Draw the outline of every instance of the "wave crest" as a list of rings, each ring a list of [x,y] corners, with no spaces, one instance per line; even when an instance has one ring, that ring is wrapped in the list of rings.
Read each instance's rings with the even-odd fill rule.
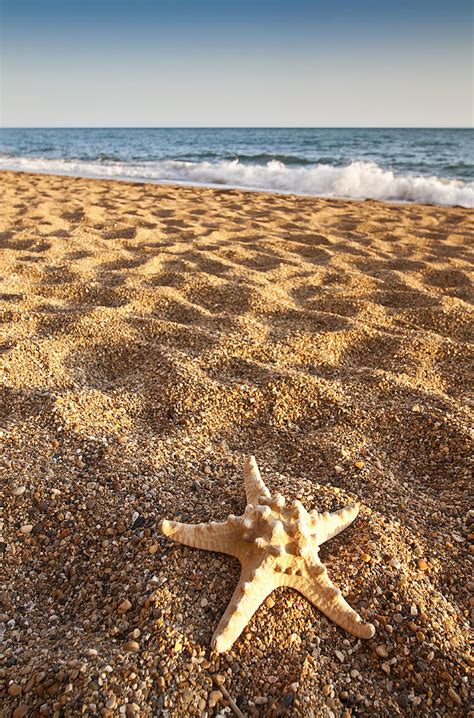
[[[7,169],[98,177],[217,186],[228,186],[334,198],[369,199],[451,205],[459,205],[470,208],[474,207],[474,182],[466,182],[433,176],[397,175],[391,170],[382,168],[374,162],[354,161],[342,168],[327,164],[301,167],[289,166],[278,160],[272,160],[264,164],[247,165],[237,159],[214,162],[205,161],[199,162],[169,160],[132,163],[113,161],[79,161],[38,158],[22,158],[3,155],[0,159],[0,168]]]

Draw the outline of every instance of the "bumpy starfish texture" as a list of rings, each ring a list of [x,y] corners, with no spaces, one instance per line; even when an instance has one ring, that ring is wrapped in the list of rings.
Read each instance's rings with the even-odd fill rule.
[[[247,504],[244,514],[238,517],[230,515],[225,522],[213,522],[194,525],[165,520],[160,525],[164,535],[187,546],[228,554],[239,559],[242,566],[240,580],[212,638],[211,647],[218,652],[227,652],[240,635],[255,612],[268,595],[277,587],[286,586],[297,590],[329,618],[350,633],[361,638],[371,638],[375,632],[374,626],[363,621],[357,612],[352,609],[328,577],[327,570],[318,557],[319,546],[345,529],[357,517],[359,506],[355,505],[330,513],[307,512],[299,500],[288,504],[281,494],[272,495],[261,478],[255,458],[251,456],[247,459],[244,469],[244,479]]]

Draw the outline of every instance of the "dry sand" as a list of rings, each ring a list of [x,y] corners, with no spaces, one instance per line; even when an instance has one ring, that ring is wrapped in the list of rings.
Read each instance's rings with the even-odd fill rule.
[[[468,240],[474,229],[469,209],[343,201],[195,188],[167,187],[3,172],[1,176],[1,387],[2,487],[4,507],[2,617],[5,629],[2,700],[5,716],[228,716],[225,695],[230,695],[246,716],[460,716],[468,713],[470,551],[468,393],[470,297]],[[243,511],[242,457],[254,452],[267,485],[312,508],[335,509],[357,498],[363,505],[356,523],[320,550],[330,575],[356,609],[377,627],[375,638],[363,643],[339,630],[301,596],[289,590],[277,590],[258,611],[229,655],[211,655],[207,645],[238,579],[238,562],[226,556],[188,549],[161,538],[157,525],[163,516],[197,523]]]

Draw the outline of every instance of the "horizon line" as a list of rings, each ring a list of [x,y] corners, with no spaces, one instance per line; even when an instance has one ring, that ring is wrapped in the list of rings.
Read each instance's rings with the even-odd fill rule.
[[[472,125],[360,125],[249,125],[147,125],[26,125],[0,126],[0,130],[33,130],[40,129],[44,130],[69,129],[127,129],[138,130],[165,129],[172,130],[176,129],[195,130],[240,129],[324,129],[328,130],[347,129],[397,129],[401,130],[406,129],[418,129],[422,130],[427,129],[460,129],[465,130],[474,129],[474,124]]]

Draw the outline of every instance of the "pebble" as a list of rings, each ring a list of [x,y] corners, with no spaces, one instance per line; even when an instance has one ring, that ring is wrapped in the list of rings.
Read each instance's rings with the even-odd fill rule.
[[[382,658],[388,658],[389,653],[388,652],[387,648],[383,645],[378,645],[375,650],[378,656]]]
[[[152,555],[155,555],[157,552],[159,548],[159,544],[157,543],[155,543],[149,546],[148,552]]]
[[[354,463],[354,466],[359,469],[363,469],[365,465],[365,463],[361,460],[359,460]]]
[[[274,599],[270,596],[266,599],[265,604],[268,608],[273,608],[275,604],[275,603]]]
[[[460,697],[457,693],[453,688],[449,687],[448,690],[448,694],[452,701],[458,705],[461,705],[462,702]]]
[[[110,695],[106,702],[106,708],[108,709],[112,709],[115,707],[117,699],[115,694],[111,694],[113,695]]]
[[[450,673],[446,671],[442,671],[440,675],[441,680],[445,681],[443,682],[452,683],[453,681],[453,679]]]
[[[125,645],[125,649],[131,652],[138,652],[140,648],[140,647],[138,642],[134,640],[129,640]]]
[[[223,698],[223,695],[221,691],[217,690],[216,691],[212,691],[209,695],[208,702],[208,706],[211,708],[215,707],[219,701]]]
[[[28,714],[30,710],[30,706],[26,704],[22,704],[16,708],[15,709],[12,714],[12,718],[23,718],[28,715]]]
[[[397,559],[393,558],[389,561],[389,565],[398,570],[401,568],[401,564],[399,560]]]
[[[208,599],[204,597],[205,598],[202,598],[200,602],[200,606],[203,608],[207,607],[209,603]]]
[[[132,604],[128,599],[124,599],[119,605],[118,607],[118,611],[121,615],[125,613],[132,608]]]
[[[256,705],[264,705],[268,702],[268,698],[265,696],[259,696],[254,699],[255,706]]]
[[[417,561],[418,570],[425,571],[428,569],[428,565],[424,559],[421,559]]]
[[[23,534],[30,534],[33,528],[33,525],[31,524],[26,524],[20,527],[22,528],[20,529]]]
[[[300,635],[294,632],[291,635],[290,633],[289,642],[290,644],[294,644],[297,643],[297,644],[301,643],[301,639]]]
[[[8,694],[12,697],[17,697],[21,692],[21,686],[17,684],[11,684],[8,688]]]
[[[12,495],[15,496],[21,496],[26,490],[26,486],[24,485],[20,485],[22,486],[17,486],[13,487],[12,491]]]

